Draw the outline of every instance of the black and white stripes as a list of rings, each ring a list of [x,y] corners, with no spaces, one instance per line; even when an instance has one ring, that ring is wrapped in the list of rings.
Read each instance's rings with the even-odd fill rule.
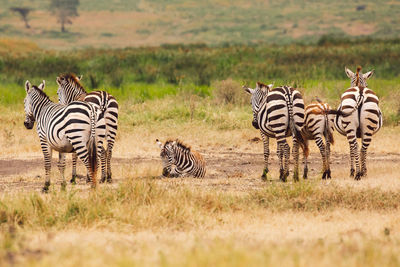
[[[256,129],[260,129],[261,134],[264,144],[264,159],[265,167],[262,176],[265,180],[268,172],[269,144],[269,138],[277,138],[277,151],[280,167],[280,179],[284,182],[289,174],[289,166],[290,148],[285,138],[292,135],[293,141],[293,155],[295,164],[293,176],[297,182],[298,178],[299,144],[302,148],[304,153],[308,155],[308,148],[301,134],[301,130],[304,122],[304,103],[301,95],[299,91],[293,88],[286,86],[279,87],[272,89],[272,85],[267,85],[257,82],[255,90],[244,86],[245,91],[251,95],[251,100],[253,112],[253,120],[252,124]]]
[[[96,179],[97,159],[100,155],[100,151],[105,134],[105,130],[104,119],[101,111],[91,104],[83,102],[72,102],[66,106],[64,105],[53,103],[44,92],[44,82],[38,86],[33,86],[27,81],[25,85],[26,92],[26,96],[24,100],[25,112],[25,119],[24,124],[27,129],[32,129],[35,121],[37,124],[37,131],[44,156],[45,162],[45,171],[46,181],[42,191],[48,191],[50,183],[50,175],[52,150],[56,150],[60,153],[58,166],[62,177],[62,187],[66,185],[64,176],[65,162],[65,157],[64,153],[69,153],[76,152],[77,156],[83,161],[88,171],[88,177],[93,181],[92,186],[96,187]]]
[[[167,140],[164,145],[157,139],[156,141],[159,146],[161,150],[160,156],[162,160],[163,164],[163,176],[170,177],[189,176],[200,177],[204,177],[206,172],[205,163],[204,159],[198,152],[193,150],[178,140]]]
[[[118,126],[118,103],[113,96],[105,91],[96,91],[87,93],[80,83],[81,77],[78,77],[71,73],[58,76],[56,81],[59,86],[57,93],[59,98],[59,102],[65,105],[77,100],[89,102],[93,104],[105,113],[104,114],[106,129],[106,133],[107,149],[102,148],[101,166],[102,170],[102,174],[100,182],[112,182],[111,162],[112,152],[116,137]],[[76,155],[73,155],[73,167],[72,172],[73,180],[76,175]]]
[[[368,86],[366,80],[372,76],[373,71],[368,72],[365,74],[360,73],[361,69],[360,66],[355,74],[348,69],[345,69],[346,73],[351,80],[351,87],[344,92],[341,97],[341,102],[338,110],[338,114],[335,119],[335,127],[339,133],[347,137],[350,147],[350,176],[358,180],[367,174],[366,159],[367,150],[373,136],[382,126],[382,114],[379,105],[379,99],[373,91],[366,86]],[[358,150],[357,138],[361,138],[362,146],[360,152]]]

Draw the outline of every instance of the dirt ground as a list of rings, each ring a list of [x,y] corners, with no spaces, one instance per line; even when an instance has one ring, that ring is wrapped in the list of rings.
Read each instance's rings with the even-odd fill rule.
[[[200,179],[195,179],[195,184],[221,190],[245,191],[250,188],[255,189],[266,184],[259,179],[262,172],[263,166],[263,155],[259,153],[245,152],[236,152],[232,148],[222,147],[217,147],[209,150],[199,150],[205,157],[207,166],[206,183],[200,181]],[[43,165],[44,161],[42,157],[24,160],[20,159],[0,159],[0,192],[40,190],[44,182],[44,169]],[[130,174],[138,178],[149,176],[158,177],[161,173],[161,161],[158,157],[152,156],[145,157],[136,157],[128,158],[114,157],[112,160],[114,185]],[[338,179],[348,182],[354,181],[348,177],[349,169],[349,155],[335,152],[331,156],[332,181]],[[394,166],[400,166],[400,153],[368,153],[367,164],[369,170],[372,168],[379,170],[384,165],[390,168]],[[312,153],[309,158],[309,179],[320,179],[321,159],[319,153]],[[276,153],[272,152],[270,156],[270,173],[268,178],[269,182],[279,182],[278,177],[278,171],[279,167]],[[59,174],[55,157],[53,154],[52,175],[52,183],[60,183]],[[78,162],[79,186],[85,187],[85,170],[82,163]],[[67,159],[66,179],[70,179],[70,159]],[[370,180],[376,176],[373,171],[372,177],[370,174],[366,179]],[[185,178],[187,182],[192,181],[193,183],[193,178]],[[301,177],[303,167],[301,163],[300,168]],[[290,169],[292,175],[293,164],[291,164]],[[287,181],[292,182],[291,175]]]

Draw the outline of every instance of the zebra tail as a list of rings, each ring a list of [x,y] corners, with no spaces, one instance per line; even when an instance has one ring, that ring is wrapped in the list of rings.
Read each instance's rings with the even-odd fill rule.
[[[88,151],[89,165],[92,177],[92,187],[96,187],[97,182],[96,178],[97,172],[97,155],[96,128],[95,130],[96,124],[96,116],[94,108],[92,111],[91,124],[91,131],[88,146]]]
[[[294,118],[293,111],[293,107],[291,102],[289,101],[287,101],[289,113],[289,126],[292,133],[292,135],[297,141],[302,149],[305,156],[308,157],[309,153],[309,149],[308,144],[302,134],[301,131],[296,128]]]
[[[327,115],[332,114],[340,116],[346,117],[352,114],[357,108],[357,106],[353,108],[354,109],[348,112],[344,112],[340,110],[331,110],[327,111]]]
[[[334,138],[332,133],[330,129],[331,129],[329,123],[329,116],[328,118],[329,111],[327,112],[325,112],[325,126],[324,133],[326,140],[328,140],[329,143],[333,145],[334,143]]]

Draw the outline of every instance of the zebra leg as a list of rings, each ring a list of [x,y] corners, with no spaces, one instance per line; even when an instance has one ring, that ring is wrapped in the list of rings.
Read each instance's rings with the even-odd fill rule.
[[[77,155],[76,153],[72,153],[72,177],[70,181],[70,183],[75,184],[76,184],[76,178],[77,176],[76,171],[77,159]]]
[[[277,154],[279,162],[280,170],[279,169],[280,173],[279,179],[282,181],[284,181],[284,177],[283,160],[283,150],[282,146],[280,142],[278,142],[277,145]]]
[[[303,151],[304,166],[303,175],[303,179],[307,179],[308,177],[308,158],[305,151]],[[308,140],[305,141],[308,142]]]
[[[45,175],[45,183],[43,189],[42,187],[42,192],[46,193],[49,191],[50,181],[51,165],[52,153],[52,149],[48,146],[47,142],[41,140],[41,145],[42,151],[44,155],[44,159]]]
[[[354,177],[355,180],[360,180],[361,178],[360,166],[358,148],[358,144],[356,139],[355,132],[354,135],[347,135],[349,143],[351,147],[351,157],[352,169],[351,169],[354,173],[353,164],[353,159],[354,159],[356,167],[356,174]]]
[[[279,160],[280,170],[280,175],[279,179],[284,182],[286,182],[286,178],[284,166],[284,162],[283,160],[285,152],[285,148],[284,141],[286,139],[284,139],[277,142],[277,152]]]
[[[371,137],[369,136],[365,137],[363,137],[362,141],[361,154],[360,152],[361,162],[361,176],[366,176],[367,174],[366,160],[367,150],[369,145],[371,141]]]
[[[354,159],[353,146],[351,141],[349,140],[348,139],[350,151],[350,177],[353,178],[355,173],[354,164]]]
[[[265,134],[261,132],[261,136],[263,141],[264,149],[264,169],[262,174],[261,179],[265,181],[266,179],[267,181],[267,174],[269,170],[268,169],[269,153],[270,155],[269,146],[269,137],[265,135]]]
[[[330,179],[331,179],[330,161],[330,144],[329,140],[326,140],[326,159],[327,173],[327,177],[325,178]]]
[[[112,182],[111,162],[113,146],[114,144],[114,140],[110,139],[107,144],[107,155],[106,153],[107,159],[106,158],[107,162],[106,165],[107,167],[107,182],[110,183]]]
[[[107,177],[106,174],[106,163],[107,151],[103,148],[105,147],[101,146],[98,151],[100,150],[101,166],[101,176],[100,183],[104,183],[105,182]]]
[[[59,152],[59,157],[58,166],[61,176],[62,180],[61,185],[61,190],[63,190],[63,192],[66,188],[66,182],[64,173],[65,171],[65,153],[63,153]]]
[[[324,143],[321,134],[319,134],[315,136],[315,140],[316,144],[318,147],[319,148],[322,159],[322,166],[323,164],[322,171],[322,179],[326,179],[327,177],[327,173],[326,156],[326,152]]]
[[[293,178],[295,182],[299,181],[299,170],[298,172],[299,166],[299,144],[297,140],[297,139],[294,138],[293,141],[293,155],[294,165]]]
[[[284,139],[284,152],[285,162],[284,160],[285,180],[289,176],[289,172],[290,156],[290,147],[286,141],[286,139]]]

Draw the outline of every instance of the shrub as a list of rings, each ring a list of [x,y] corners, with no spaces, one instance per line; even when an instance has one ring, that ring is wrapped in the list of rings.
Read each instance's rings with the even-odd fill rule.
[[[220,81],[215,83],[214,86],[215,88],[213,92],[214,99],[219,103],[224,104],[229,104],[242,105],[249,102],[249,98],[242,88],[242,87],[239,83],[235,81],[230,78],[227,79],[222,81]]]

